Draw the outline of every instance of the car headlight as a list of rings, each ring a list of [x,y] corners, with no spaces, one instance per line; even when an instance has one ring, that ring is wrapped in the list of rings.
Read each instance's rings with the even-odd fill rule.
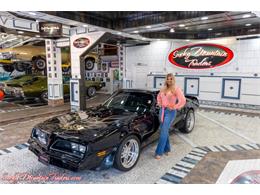
[[[24,93],[22,89],[23,88],[14,88],[13,91],[15,96],[19,96],[24,97]]]
[[[83,154],[86,152],[86,146],[84,146],[80,144],[75,143],[71,143],[71,148],[73,153],[78,153],[79,152]]]
[[[40,130],[41,129],[35,128],[33,130],[33,137],[39,140],[42,144],[47,145],[47,142],[48,138],[47,134]]]
[[[0,59],[1,59],[5,60],[10,59],[14,57],[14,53],[12,52],[1,52],[0,55]]]

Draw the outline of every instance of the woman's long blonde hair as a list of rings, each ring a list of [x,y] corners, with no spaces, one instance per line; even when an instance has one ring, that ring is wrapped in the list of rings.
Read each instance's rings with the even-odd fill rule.
[[[175,94],[176,82],[175,77],[172,73],[168,73],[166,76],[164,84],[164,88],[163,86],[162,90],[165,94],[167,91],[171,91],[174,95]],[[172,85],[169,86],[167,82],[167,80],[170,76],[172,79]]]

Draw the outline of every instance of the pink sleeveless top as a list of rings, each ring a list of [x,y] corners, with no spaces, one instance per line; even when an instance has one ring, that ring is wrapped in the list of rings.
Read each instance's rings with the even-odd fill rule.
[[[162,107],[162,113],[161,120],[163,123],[164,116],[164,112],[165,108],[166,108],[173,105],[175,106],[175,109],[179,109],[183,107],[186,103],[186,99],[181,89],[177,86],[176,85],[175,94],[173,94],[170,92],[169,92],[166,94],[162,92],[160,92],[157,96],[157,101],[158,105]],[[178,98],[178,103],[176,103],[176,102]]]

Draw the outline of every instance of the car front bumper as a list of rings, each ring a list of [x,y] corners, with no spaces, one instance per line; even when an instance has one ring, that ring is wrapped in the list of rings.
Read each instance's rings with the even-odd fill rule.
[[[48,165],[52,165],[70,170],[75,171],[86,169],[93,169],[99,167],[102,162],[104,157],[99,157],[95,154],[90,154],[84,155],[86,156],[82,158],[71,155],[61,151],[56,151],[43,147],[32,138],[30,138],[28,142],[30,144],[29,149],[31,151],[38,157],[38,161],[42,162],[44,164]]]

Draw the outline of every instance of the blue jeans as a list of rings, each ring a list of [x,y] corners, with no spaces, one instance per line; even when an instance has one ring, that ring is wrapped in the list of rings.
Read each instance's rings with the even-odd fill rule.
[[[164,118],[163,122],[159,121],[161,122],[160,127],[160,135],[159,140],[155,153],[157,155],[162,155],[163,153],[170,152],[170,147],[169,134],[169,130],[171,126],[171,125],[174,120],[176,116],[176,110],[170,110],[167,108],[165,108],[164,114]],[[161,121],[160,115],[161,117],[162,112],[162,108],[160,111],[159,118]]]

